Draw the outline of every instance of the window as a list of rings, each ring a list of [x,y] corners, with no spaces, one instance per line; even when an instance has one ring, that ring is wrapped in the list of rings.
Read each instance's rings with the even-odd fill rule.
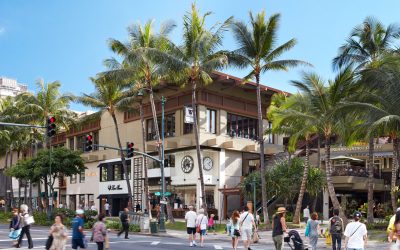
[[[71,176],[70,177],[70,184],[76,184],[77,180],[77,175],[76,174]]]
[[[164,137],[174,137],[175,135],[175,113],[171,113],[173,114],[169,114],[165,115],[164,126]],[[154,120],[152,119],[148,119],[147,122],[146,126],[147,140],[156,140],[156,133],[154,125]],[[160,136],[161,136],[162,123],[161,118],[162,117],[158,117],[157,119]]]
[[[171,154],[167,155],[165,155],[164,167],[175,167],[175,155]]]
[[[85,170],[84,170],[80,172],[80,176],[79,181],[80,183],[84,183],[85,181]]]
[[[86,211],[85,207],[86,203],[85,205],[85,196],[86,195],[82,194],[80,195],[79,196],[79,208],[81,209],[85,209]]]
[[[191,123],[186,123],[184,122],[183,128],[183,132],[184,134],[188,134],[193,133],[193,129],[194,125]],[[185,118],[185,112],[184,110],[183,116],[184,115]],[[187,109],[183,109],[185,110]]]
[[[123,170],[123,166],[121,162],[113,162],[111,163],[106,163],[101,165],[100,168],[100,180],[101,182],[112,181],[116,181],[125,180],[124,172]],[[128,173],[128,178],[131,179],[131,168],[130,161],[127,161]]]
[[[216,112],[215,110],[207,109],[207,132],[214,134],[216,134]]]
[[[233,137],[236,137],[252,139],[257,139],[258,135],[258,126],[257,119],[242,116],[228,113],[227,120],[227,134]]]
[[[77,145],[76,149],[77,151],[81,151],[84,152],[85,136],[86,135],[80,135],[82,136],[78,136],[77,139]]]
[[[70,150],[74,150],[74,137],[72,137],[68,139],[69,143],[69,148]]]
[[[113,167],[113,180],[115,181],[122,180],[122,166],[123,165],[115,164],[111,167]]]
[[[105,164],[101,166],[100,169],[100,181],[103,182],[107,181],[108,179],[108,166],[109,165]]]
[[[95,151],[99,150],[98,146],[94,146],[99,144],[99,132],[97,131],[92,133],[93,135],[93,144],[95,144],[93,147],[93,151]]]
[[[273,134],[271,133],[269,133],[267,134],[266,143],[272,144],[274,143],[273,140]],[[272,129],[272,122],[268,122],[268,129]]]

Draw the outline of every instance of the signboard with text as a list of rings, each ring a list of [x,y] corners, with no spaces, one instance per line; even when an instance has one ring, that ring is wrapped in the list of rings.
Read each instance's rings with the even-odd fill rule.
[[[99,185],[99,194],[102,195],[121,194],[128,193],[127,188],[126,181],[124,180],[120,180],[122,181],[118,181],[100,182]]]

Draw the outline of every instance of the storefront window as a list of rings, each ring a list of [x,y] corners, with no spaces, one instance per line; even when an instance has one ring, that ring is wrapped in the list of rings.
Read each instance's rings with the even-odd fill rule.
[[[236,137],[252,139],[257,139],[258,135],[258,126],[257,119],[242,116],[228,113],[227,120],[227,134],[233,137]]]
[[[76,195],[70,195],[69,198],[69,208],[72,210],[76,210]]]
[[[84,170],[80,172],[79,177],[79,181],[80,183],[84,183],[85,181],[85,170]]]
[[[68,139],[69,143],[69,148],[70,150],[74,150],[74,137],[72,137]]]
[[[83,194],[79,195],[79,207],[80,209],[84,209],[85,207],[85,196],[86,195]]]
[[[76,174],[71,176],[70,177],[70,184],[76,184],[77,180],[77,175]]]

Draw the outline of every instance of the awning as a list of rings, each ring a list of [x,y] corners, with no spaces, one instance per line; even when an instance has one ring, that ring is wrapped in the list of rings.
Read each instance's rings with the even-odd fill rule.
[[[97,199],[106,198],[113,198],[111,199],[118,198],[127,198],[130,196],[127,194],[102,194],[98,196]]]
[[[362,162],[363,160],[356,158],[351,157],[342,155],[339,156],[337,156],[330,159],[332,160],[336,160],[351,161],[357,161]]]

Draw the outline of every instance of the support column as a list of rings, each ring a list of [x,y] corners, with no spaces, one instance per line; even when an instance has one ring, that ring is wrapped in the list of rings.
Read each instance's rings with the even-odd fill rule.
[[[323,191],[323,218],[324,220],[328,220],[329,218],[329,194],[327,188],[324,188]]]
[[[218,177],[219,181],[218,185],[219,189],[223,189],[225,186],[225,149],[221,149],[221,151],[219,153],[219,161],[218,159],[219,166]],[[218,208],[218,215],[220,218],[225,219],[226,214],[224,212],[227,208],[227,197],[221,192],[219,192],[218,199],[219,197]]]

